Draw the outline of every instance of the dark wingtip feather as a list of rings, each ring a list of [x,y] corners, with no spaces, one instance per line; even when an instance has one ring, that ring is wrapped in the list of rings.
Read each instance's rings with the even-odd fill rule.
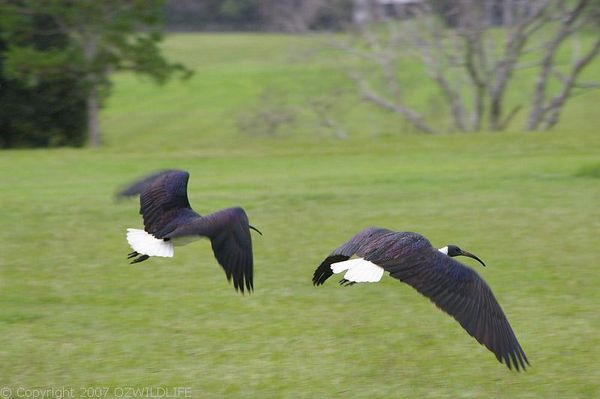
[[[510,348],[499,352],[495,354],[497,358],[500,363],[504,363],[509,370],[514,370],[518,372],[527,371],[527,366],[530,366],[530,364],[525,354],[525,353],[516,339],[513,334],[514,340]]]
[[[252,292],[253,292],[253,282],[250,277],[249,279],[247,275],[245,281],[246,285],[246,288],[249,293]]]
[[[247,279],[246,280],[238,281],[234,278],[233,281],[235,291],[241,293],[242,295],[253,293],[254,290],[253,283]],[[245,284],[245,289],[244,287]]]
[[[312,281],[314,286],[319,286],[323,284],[327,279],[333,275],[331,268],[331,264],[349,259],[349,256],[339,255],[333,255],[326,258],[316,269],[313,275]]]
[[[325,279],[321,278],[324,276],[322,276],[323,274],[321,270],[323,266],[323,264],[321,264],[315,271],[312,278],[313,285],[316,286],[322,285],[324,283]]]
[[[513,364],[514,364],[517,371],[527,371],[527,366],[531,366],[522,348],[517,343],[517,346],[514,351],[515,352],[511,352],[511,356],[513,359]],[[515,356],[518,361],[518,363],[515,359]],[[520,364],[520,369],[519,367]]]
[[[117,199],[121,199],[138,195],[155,180],[166,173],[173,172],[179,172],[178,170],[172,169],[165,169],[146,176],[135,181],[123,187],[116,192],[115,197]]]
[[[319,272],[318,268],[314,273],[313,275],[312,282],[314,286],[319,286],[323,284],[324,282],[324,280],[322,280],[321,275]]]
[[[253,292],[253,263],[251,243],[248,229],[243,223],[239,223],[234,219],[234,229],[211,237],[211,243],[214,255],[217,261],[225,272],[228,282],[233,284],[235,291],[243,294]],[[228,212],[236,209],[227,209]]]

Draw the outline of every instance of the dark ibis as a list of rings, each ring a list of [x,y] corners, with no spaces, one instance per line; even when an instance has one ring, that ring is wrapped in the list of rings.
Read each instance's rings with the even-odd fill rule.
[[[524,370],[529,362],[510,325],[503,311],[486,282],[473,270],[452,258],[460,255],[470,257],[485,265],[478,257],[451,244],[439,249],[434,248],[428,240],[420,234],[409,232],[397,232],[386,229],[373,227],[362,230],[348,241],[333,251],[316,269],[313,276],[313,284],[317,286],[322,285],[331,275],[345,272],[340,284],[345,286],[366,282],[379,282],[386,271],[393,277],[408,284],[432,301],[436,306],[456,319],[465,330],[481,344],[494,353],[499,362],[504,363],[509,369]]]
[[[202,217],[192,209],[187,196],[189,172],[178,170],[167,170],[153,174],[133,183],[118,193],[120,197],[140,196],[140,213],[143,218],[144,230],[129,228],[127,232],[127,240],[133,251],[128,256],[132,264],[142,262],[153,256],[162,257],[174,257],[174,246],[184,245],[204,237],[210,239],[215,258],[225,271],[228,281],[232,280],[236,291],[253,291],[253,256],[250,229],[262,233],[251,225],[245,212],[241,207],[227,208]]]

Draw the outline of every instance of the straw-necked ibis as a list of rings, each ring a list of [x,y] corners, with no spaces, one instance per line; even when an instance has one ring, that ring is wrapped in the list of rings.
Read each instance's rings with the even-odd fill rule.
[[[146,177],[132,184],[118,193],[119,196],[133,196],[140,195],[140,213],[143,217],[144,230],[129,228],[127,232],[127,240],[133,251],[128,255],[128,259],[133,259],[131,263],[137,263],[147,260],[150,256],[167,257],[174,257],[174,246],[183,245],[204,237],[210,239],[215,258],[225,271],[228,281],[232,280],[235,288],[243,293],[244,289],[253,291],[253,256],[250,229],[258,230],[250,225],[245,211],[239,207],[227,208],[202,217],[192,209],[187,197],[188,172],[177,170],[166,170]]]
[[[527,358],[514,333],[504,313],[488,285],[475,271],[452,258],[461,255],[471,257],[484,264],[479,258],[451,244],[440,249],[434,248],[427,239],[419,234],[410,232],[396,232],[381,228],[366,228],[333,251],[314,272],[313,284],[317,286],[322,284],[333,274],[345,272],[341,285],[349,285],[365,282],[379,282],[385,270],[393,277],[410,285],[420,293],[430,299],[438,307],[455,318],[465,330],[479,342],[495,354],[498,361],[505,363],[508,368],[525,369],[525,364],[529,364]]]

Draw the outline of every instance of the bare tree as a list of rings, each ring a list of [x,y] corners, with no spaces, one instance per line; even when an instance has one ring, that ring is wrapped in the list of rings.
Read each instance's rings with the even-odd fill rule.
[[[539,67],[539,73],[531,97],[531,105],[527,126],[528,130],[549,129],[557,122],[562,108],[572,94],[598,85],[579,82],[578,77],[600,51],[600,35],[585,53],[574,55],[570,69],[566,71],[557,64],[556,55],[566,39],[573,38],[581,30],[590,27],[598,32],[600,17],[600,2],[590,0],[455,0],[441,3],[432,0],[413,3],[403,16],[400,8],[395,9],[400,18],[375,25],[365,23],[358,26],[359,39],[352,42],[336,43],[337,48],[367,61],[371,68],[366,72],[355,68],[349,72],[365,100],[396,113],[420,131],[433,133],[439,130],[411,105],[403,93],[405,84],[397,76],[404,63],[414,62],[415,56],[421,61],[427,75],[437,86],[448,109],[451,131],[480,131],[486,122],[488,130],[497,131],[505,129],[524,106],[518,103],[507,109],[505,97],[515,75],[523,68]],[[550,78],[558,78],[562,88],[551,98],[547,95]],[[495,24],[503,26],[501,34],[494,28]],[[379,83],[374,82],[375,75],[379,76]]]
[[[556,54],[562,43],[570,37],[572,38],[581,28],[587,25],[592,25],[599,33],[600,23],[600,3],[589,0],[579,0],[569,8],[570,2],[559,1],[556,8],[561,14],[560,26],[546,43],[542,59],[540,72],[537,78],[530,112],[527,123],[528,130],[548,129],[555,125],[558,121],[562,108],[575,89],[583,89],[598,88],[599,86],[595,84],[580,83],[577,79],[586,66],[593,60],[600,51],[600,34],[587,52],[582,55],[574,54],[570,66],[565,74],[561,72],[556,63]],[[550,98],[546,96],[549,79],[553,76],[557,77],[561,86],[557,94]]]
[[[396,70],[398,66],[400,53],[389,48],[389,44],[382,41],[379,33],[368,29],[360,29],[364,42],[358,44],[340,43],[334,42],[333,46],[361,59],[366,60],[369,66],[376,66],[376,70],[368,66],[366,71],[355,68],[349,71],[350,78],[356,83],[362,99],[375,105],[397,114],[408,122],[418,130],[427,133],[437,133],[436,129],[429,125],[423,116],[407,103],[403,95],[402,86],[397,77]],[[379,77],[380,82],[374,82],[375,76]]]

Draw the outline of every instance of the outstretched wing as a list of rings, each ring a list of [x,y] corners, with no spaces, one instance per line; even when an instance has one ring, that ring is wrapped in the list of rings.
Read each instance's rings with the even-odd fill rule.
[[[341,262],[347,260],[356,253],[361,252],[361,249],[377,237],[391,232],[390,230],[374,227],[369,227],[361,231],[349,240],[331,252],[329,256],[318,266],[314,273],[312,281],[315,286],[322,285],[333,273],[331,266],[334,263]]]
[[[140,194],[140,213],[143,217],[145,229],[148,233],[152,234],[158,238],[162,238],[174,228],[176,219],[183,216],[188,217],[199,216],[191,209],[187,195],[187,186],[189,178],[189,173],[184,171],[176,170],[168,170],[151,175],[133,183],[124,189],[118,194],[121,196],[132,196]]]
[[[229,208],[201,218],[198,222],[203,224],[202,230],[208,232],[212,247],[215,257],[224,270],[229,281],[233,280],[234,287],[243,293],[245,289],[250,292],[253,291],[253,261],[252,244],[248,219],[244,209],[239,208]]]
[[[404,261],[396,265],[381,265],[392,276],[410,285],[423,295],[429,298],[439,308],[454,317],[469,334],[495,354],[496,358],[510,369],[514,366],[517,370],[526,368],[525,364],[530,364],[513,331],[504,313],[489,287],[485,282],[476,272],[450,257],[432,248],[433,253],[424,251],[408,261]]]
[[[140,194],[151,184],[158,178],[168,173],[175,172],[181,172],[177,170],[162,170],[151,174],[139,179],[129,184],[116,193],[117,197],[128,197],[135,196]]]

